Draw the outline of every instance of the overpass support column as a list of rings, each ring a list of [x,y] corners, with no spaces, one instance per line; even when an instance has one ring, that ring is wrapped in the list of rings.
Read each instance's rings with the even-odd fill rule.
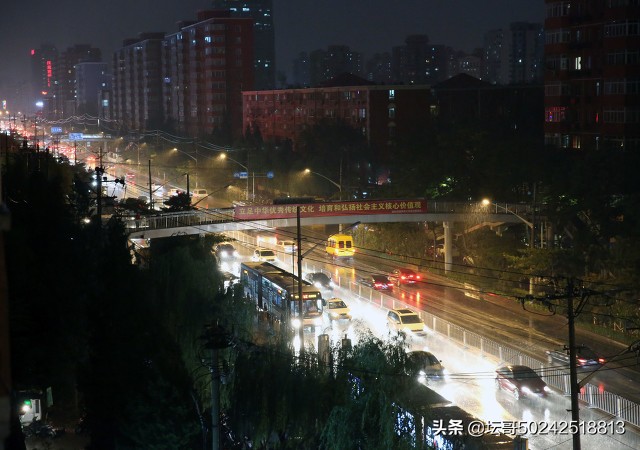
[[[448,221],[443,222],[444,234],[444,267],[445,273],[449,272],[452,267],[452,242],[451,227],[452,223]]]

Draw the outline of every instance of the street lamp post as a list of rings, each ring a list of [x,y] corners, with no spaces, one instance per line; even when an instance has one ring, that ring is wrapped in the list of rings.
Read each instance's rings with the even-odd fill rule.
[[[195,166],[196,184],[196,188],[198,188],[198,166],[197,151],[197,147],[196,150],[196,157],[195,157],[188,153],[178,149],[177,147],[176,147],[171,150],[173,151],[181,153],[187,156],[195,161]]]
[[[326,180],[338,188],[339,190],[340,201],[342,201],[342,172],[340,172],[340,177],[339,182],[336,182],[329,178],[324,175],[306,168],[304,171],[305,174],[310,173],[318,176]]]
[[[533,248],[535,243],[534,238],[535,238],[534,231],[534,225],[532,222],[528,221],[513,211],[504,206],[499,205],[485,198],[481,201],[482,206],[486,207],[492,205],[490,206],[495,206],[496,210],[500,209],[516,217],[522,222],[531,230],[528,234],[528,238],[531,248]]]
[[[246,171],[247,176],[246,179],[246,199],[248,202],[249,198],[249,171],[247,167],[238,161],[235,160],[231,158],[225,153],[221,153],[220,155],[220,159],[227,159],[237,164]]]

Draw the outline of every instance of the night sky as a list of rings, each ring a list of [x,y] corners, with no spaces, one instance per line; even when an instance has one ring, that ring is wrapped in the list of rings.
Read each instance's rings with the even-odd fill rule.
[[[482,45],[483,34],[490,29],[505,28],[513,21],[543,22],[545,0],[274,0],[274,14],[277,70],[290,74],[292,60],[300,51],[309,51],[335,44],[344,44],[365,54],[365,59],[376,52],[390,51],[393,46],[401,45],[408,34],[428,34],[431,43],[449,45],[455,49],[469,51]],[[5,98],[3,91],[11,84],[28,78],[28,50],[49,42],[61,51],[75,44],[90,44],[103,50],[103,61],[110,62],[113,51],[121,46],[123,39],[137,36],[141,32],[176,32],[178,20],[194,20],[197,10],[211,9],[209,0],[109,0],[105,1],[85,0],[4,0],[0,9],[0,98]]]

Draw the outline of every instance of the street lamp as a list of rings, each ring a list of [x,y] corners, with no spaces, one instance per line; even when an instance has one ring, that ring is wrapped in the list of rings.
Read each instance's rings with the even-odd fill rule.
[[[504,206],[498,204],[490,201],[490,200],[486,198],[481,201],[482,207],[495,206],[496,210],[500,209],[514,216],[524,223],[527,227],[531,229],[529,236],[530,246],[532,249],[534,245],[534,225],[532,222],[528,221],[513,211]]]
[[[196,184],[196,188],[198,188],[198,165],[197,152],[197,148],[196,151],[196,157],[192,156],[191,154],[178,149],[177,146],[170,150],[173,152],[178,152],[187,156],[195,161],[195,166]]]
[[[340,178],[339,183],[334,181],[326,176],[319,173],[311,170],[307,167],[304,171],[305,175],[306,174],[310,173],[318,176],[328,181],[338,188],[339,189],[340,201],[342,201],[342,173],[340,173]]]
[[[223,160],[227,159],[237,164],[246,171],[247,176],[246,177],[246,199],[248,202],[249,198],[249,172],[247,167],[238,161],[235,160],[230,157],[225,153],[221,153],[219,157],[219,158]]]

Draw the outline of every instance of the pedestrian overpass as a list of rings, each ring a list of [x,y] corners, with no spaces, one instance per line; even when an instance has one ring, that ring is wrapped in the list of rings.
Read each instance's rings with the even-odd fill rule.
[[[125,223],[130,239],[150,239],[193,234],[220,233],[247,230],[262,230],[297,226],[299,220],[300,226],[340,224],[349,225],[356,222],[365,223],[414,222],[436,222],[444,224],[444,250],[445,270],[450,270],[452,263],[452,223],[457,222],[467,223],[466,231],[488,226],[494,228],[508,223],[525,224],[532,234],[534,229],[533,208],[528,204],[506,204],[471,202],[447,202],[427,201],[423,199],[393,200],[371,200],[283,205],[256,205],[217,209],[198,209],[191,211],[164,213],[138,218],[125,219]]]

